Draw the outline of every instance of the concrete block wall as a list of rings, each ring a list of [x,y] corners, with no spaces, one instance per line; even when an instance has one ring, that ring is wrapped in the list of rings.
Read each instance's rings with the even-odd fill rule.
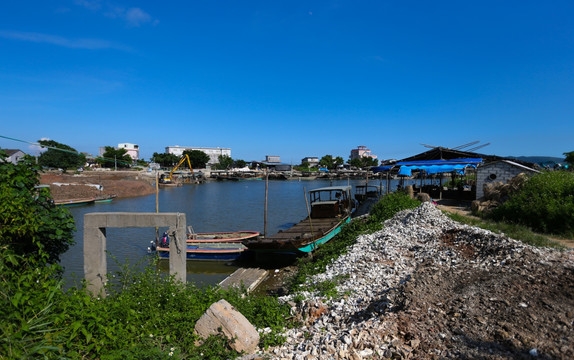
[[[516,166],[503,161],[500,161],[492,163],[477,168],[477,180],[476,199],[479,199],[484,196],[484,184],[492,182],[499,182],[506,183],[515,176],[521,173],[527,173],[531,174],[535,171],[529,171],[525,168]],[[492,180],[491,175],[497,176]]]

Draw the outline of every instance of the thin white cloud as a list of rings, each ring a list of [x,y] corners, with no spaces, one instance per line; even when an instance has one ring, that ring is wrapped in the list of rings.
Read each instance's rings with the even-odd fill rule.
[[[13,31],[8,31],[0,30],[0,37],[13,40],[50,44],[69,48],[94,50],[107,49],[117,49],[126,51],[130,50],[126,47],[106,40],[85,38],[73,39],[67,38],[60,36],[40,33]]]
[[[100,10],[102,6],[100,0],[76,0],[75,3],[88,9],[94,11]]]
[[[136,7],[127,8],[117,4],[109,3],[102,4],[101,0],[77,0],[74,2],[78,5],[95,12],[101,12],[105,17],[124,20],[129,27],[139,27],[146,24],[158,25],[159,21],[140,8]]]
[[[126,12],[125,16],[126,20],[130,26],[138,27],[142,24],[148,23],[152,21],[152,17],[148,14],[139,8],[131,8],[126,11]]]
[[[36,144],[32,144],[28,146],[28,148],[30,153],[39,155],[40,153],[44,152],[48,149]],[[41,141],[47,141],[51,140],[51,139],[44,137],[39,140]]]

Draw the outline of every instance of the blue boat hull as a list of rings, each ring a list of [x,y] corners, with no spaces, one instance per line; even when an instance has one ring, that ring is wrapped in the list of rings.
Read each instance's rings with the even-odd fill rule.
[[[240,243],[236,244],[222,243],[213,243],[211,244],[203,244],[199,246],[191,244],[187,244],[186,258],[189,260],[216,261],[230,261],[237,260],[243,253],[246,248]],[[160,258],[169,258],[169,248],[158,248],[157,252]]]

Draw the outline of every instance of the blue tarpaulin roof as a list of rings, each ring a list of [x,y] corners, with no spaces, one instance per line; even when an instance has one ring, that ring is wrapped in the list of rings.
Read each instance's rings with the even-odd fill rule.
[[[406,161],[402,162],[398,162],[391,166],[384,166],[371,168],[374,173],[385,171],[388,171],[393,168],[399,167],[399,175],[405,175],[410,176],[413,170],[424,170],[427,174],[431,174],[456,171],[459,172],[463,172],[466,167],[475,167],[483,161],[482,158],[467,158],[465,159],[435,160]]]

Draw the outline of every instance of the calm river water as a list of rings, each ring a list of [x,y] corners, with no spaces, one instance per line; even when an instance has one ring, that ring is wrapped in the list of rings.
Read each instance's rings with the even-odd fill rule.
[[[264,232],[265,181],[247,180],[241,181],[208,182],[203,184],[191,184],[173,188],[162,188],[159,192],[159,212],[185,212],[188,226],[192,226],[195,232],[206,232],[246,230]],[[303,181],[291,180],[289,181],[269,181],[268,196],[267,234],[271,235],[282,229],[289,228],[307,215],[304,192],[320,187],[335,185],[353,185],[364,184],[364,180],[312,180]],[[61,263],[64,267],[64,276],[67,286],[78,284],[83,277],[83,222],[85,214],[95,212],[155,212],[156,194],[126,199],[117,199],[109,203],[100,203],[69,208],[76,222],[75,244],[62,257]],[[108,274],[117,271],[125,264],[143,267],[143,259],[148,258],[147,249],[151,241],[155,239],[155,228],[107,228]],[[219,262],[209,262],[187,261],[187,280],[200,285],[216,284],[238,268],[238,265]],[[370,184],[380,184],[376,181],[369,180]],[[167,270],[167,261],[163,264]],[[160,234],[167,229],[162,228]]]

